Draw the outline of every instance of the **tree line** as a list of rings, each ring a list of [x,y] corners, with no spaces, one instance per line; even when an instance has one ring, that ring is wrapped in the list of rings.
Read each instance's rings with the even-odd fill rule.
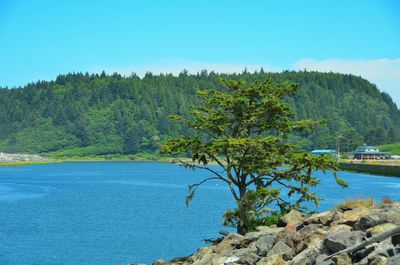
[[[191,107],[201,104],[196,91],[211,88],[222,89],[219,81],[223,79],[242,80],[249,82],[261,82],[268,79],[278,82],[298,83],[299,87],[294,96],[285,98],[286,103],[294,110],[294,120],[308,119],[323,120],[324,123],[311,132],[295,133],[289,136],[288,141],[298,144],[304,150],[323,148],[336,148],[339,144],[341,151],[349,151],[361,144],[378,145],[400,141],[400,112],[389,95],[379,91],[375,85],[360,77],[344,74],[301,71],[286,71],[279,73],[267,73],[262,70],[252,73],[245,71],[239,74],[218,74],[204,70],[196,74],[190,74],[185,70],[177,76],[170,74],[155,75],[149,72],[142,79],[135,74],[125,77],[116,73],[109,75],[104,72],[100,74],[72,73],[60,75],[53,81],[40,81],[21,87],[0,89],[0,151],[9,152],[48,153],[68,156],[103,155],[121,154],[158,153],[161,144],[170,138],[191,134],[191,129],[184,124],[171,122],[168,117],[172,115],[179,115],[189,119]]]

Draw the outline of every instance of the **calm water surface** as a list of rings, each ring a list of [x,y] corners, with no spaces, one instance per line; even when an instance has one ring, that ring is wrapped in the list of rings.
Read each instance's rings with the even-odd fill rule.
[[[86,162],[18,167],[0,167],[0,264],[36,264],[45,265],[66,264],[70,265],[83,264],[124,264],[136,262],[150,263],[157,258],[169,259],[178,256],[188,255],[204,244],[201,240],[218,236],[217,231],[222,228],[221,217],[225,209],[234,205],[230,194],[222,183],[210,182],[200,188],[189,208],[185,208],[184,201],[188,184],[196,182],[209,175],[205,172],[188,170],[175,165],[162,163],[96,162]],[[323,183],[315,190],[325,198],[319,210],[331,208],[342,200],[350,198],[372,196],[379,200],[385,196],[400,201],[400,178],[386,177],[340,172],[340,176],[350,183],[349,189],[342,189],[335,183],[333,177],[319,174]]]

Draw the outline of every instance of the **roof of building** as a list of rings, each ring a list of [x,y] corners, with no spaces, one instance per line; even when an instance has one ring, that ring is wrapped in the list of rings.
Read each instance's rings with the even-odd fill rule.
[[[331,149],[323,149],[319,150],[315,150],[311,151],[311,154],[329,154],[336,153],[336,151]]]
[[[360,146],[355,149],[360,150],[373,149],[377,149],[377,150],[379,149],[375,146],[371,146],[363,145],[364,146]]]
[[[356,148],[356,150],[352,152],[353,154],[366,155],[383,155],[388,153],[389,152],[385,152],[379,151],[378,147],[374,146],[370,146],[364,145]]]

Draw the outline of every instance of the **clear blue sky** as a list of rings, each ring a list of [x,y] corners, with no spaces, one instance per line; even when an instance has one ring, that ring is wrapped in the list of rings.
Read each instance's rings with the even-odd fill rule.
[[[117,71],[127,74],[134,71],[140,74],[147,70],[175,72],[184,68],[194,71],[201,67],[221,71],[233,71],[246,66],[250,69],[261,66],[273,70],[303,68],[321,70],[330,70],[342,72],[351,71],[376,83],[382,89],[391,93],[396,89],[400,90],[400,1],[343,0],[335,1],[322,0],[308,1],[186,1],[133,1],[25,0],[0,0],[0,86],[17,86],[41,79],[53,79],[60,73],[79,71],[97,72],[103,69],[109,72]],[[389,71],[389,80],[386,85],[384,74]],[[360,63],[368,66],[366,70],[360,69]]]

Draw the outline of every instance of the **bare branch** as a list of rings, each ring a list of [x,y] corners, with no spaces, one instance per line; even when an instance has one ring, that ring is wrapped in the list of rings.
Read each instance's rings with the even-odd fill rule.
[[[232,179],[228,178],[224,178],[221,174],[212,169],[208,167],[199,165],[194,165],[196,164],[186,162],[178,158],[176,158],[177,161],[183,165],[188,167],[202,169],[206,170],[216,175],[215,179],[216,178],[223,181],[227,183],[233,195],[236,200],[239,200],[239,198],[233,186]]]

